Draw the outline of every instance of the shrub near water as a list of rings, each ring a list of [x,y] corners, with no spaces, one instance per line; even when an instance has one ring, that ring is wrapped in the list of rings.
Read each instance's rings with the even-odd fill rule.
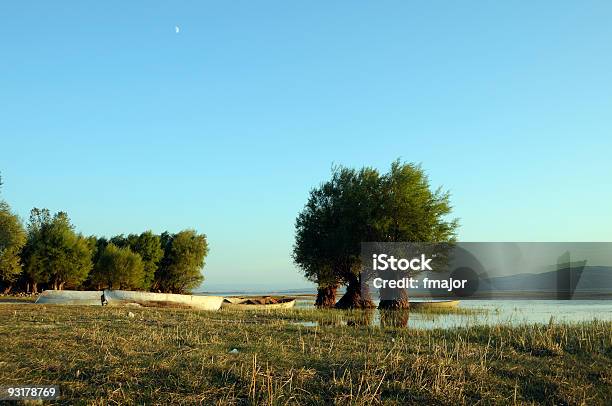
[[[60,385],[66,404],[70,399],[93,403],[154,403],[317,404],[323,402],[346,404],[403,404],[407,403],[464,404],[482,403],[609,404],[612,397],[612,322],[595,322],[572,325],[504,326],[425,331],[421,330],[339,326],[305,328],[282,319],[283,313],[198,312],[172,309],[132,309],[135,318],[127,318],[128,309],[3,305],[0,309],[0,347],[2,363],[0,381],[4,384],[44,383]]]

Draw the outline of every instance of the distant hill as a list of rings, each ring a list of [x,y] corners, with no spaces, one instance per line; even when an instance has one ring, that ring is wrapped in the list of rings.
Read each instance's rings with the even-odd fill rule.
[[[612,267],[596,266],[587,266],[581,271],[570,269],[555,270],[541,273],[526,273],[508,276],[497,277],[481,280],[481,285],[479,290],[500,291],[544,291],[548,292],[557,290],[560,287],[568,287],[578,293],[583,292],[600,292],[607,293],[612,292]]]

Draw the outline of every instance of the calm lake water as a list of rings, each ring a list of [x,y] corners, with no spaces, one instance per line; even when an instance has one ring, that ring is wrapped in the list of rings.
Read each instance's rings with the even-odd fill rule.
[[[541,300],[470,300],[460,302],[459,308],[479,310],[477,314],[464,315],[460,314],[436,314],[412,312],[409,314],[408,327],[425,329],[463,327],[486,324],[490,325],[499,324],[514,324],[535,323],[548,324],[552,318],[554,322],[576,322],[598,320],[612,321],[612,300],[573,300],[569,301]],[[313,307],[313,300],[300,300],[296,306],[303,308]],[[372,324],[380,325],[379,315],[376,310],[373,316]]]
[[[438,314],[414,312],[410,312],[407,325],[410,328],[431,329],[438,328],[468,327],[477,325],[516,324],[535,323],[546,324],[552,321],[556,323],[567,323],[597,320],[606,321],[612,321],[612,300],[603,300],[569,300],[565,301],[551,300],[464,300],[459,304],[459,308],[476,310],[471,314]],[[314,308],[314,296],[308,291],[300,291],[289,291],[269,293],[275,295],[298,296],[296,308]],[[369,325],[380,325],[380,314],[374,309],[367,318]],[[253,292],[215,292],[215,294],[230,296],[239,296],[253,294]],[[298,323],[307,326],[313,326],[317,323],[308,322]],[[352,320],[343,320],[344,324],[352,323]]]

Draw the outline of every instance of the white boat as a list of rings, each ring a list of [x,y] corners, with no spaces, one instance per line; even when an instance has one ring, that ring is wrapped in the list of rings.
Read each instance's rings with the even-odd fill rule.
[[[101,306],[101,298],[103,291],[86,291],[64,290],[44,290],[38,297],[35,303],[38,304],[50,304],[73,305],[94,305]]]
[[[265,299],[251,298],[225,298],[222,304],[223,308],[238,310],[265,310],[288,309],[294,307],[296,302],[296,298],[281,298],[267,304]]]
[[[188,295],[115,290],[93,291],[57,290],[45,290],[40,294],[35,303],[40,304],[81,305],[101,306],[103,302],[108,305],[113,306],[128,306],[161,307],[188,308],[202,310],[217,310],[220,308],[224,298],[219,296],[208,296]]]
[[[200,310],[217,310],[220,308],[224,298],[220,296],[187,295],[164,293],[158,293],[134,291],[112,290],[104,290],[104,298],[107,302],[109,306],[117,306],[128,305],[148,307],[161,307],[188,308]]]
[[[435,301],[409,301],[409,308],[428,309],[450,309],[455,308],[459,305],[460,301],[458,300],[439,300]]]

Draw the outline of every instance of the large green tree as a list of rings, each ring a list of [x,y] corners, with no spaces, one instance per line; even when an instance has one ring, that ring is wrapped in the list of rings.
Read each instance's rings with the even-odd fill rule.
[[[155,279],[153,288],[162,292],[181,293],[185,293],[189,292],[194,288],[200,285],[204,278],[201,271],[204,266],[206,257],[209,250],[207,240],[205,234],[199,234],[194,230],[185,230],[173,235],[166,233],[162,234],[161,239],[162,245],[164,249],[164,256],[155,275]]]
[[[298,216],[296,220],[296,241],[294,245],[293,256],[294,261],[303,271],[307,279],[317,283],[317,295],[315,306],[323,308],[329,308],[334,306],[336,301],[336,293],[341,281],[339,277],[333,271],[333,260],[327,252],[327,247],[325,243],[328,239],[327,234],[335,220],[329,198],[325,194],[322,187],[312,190],[304,209]]]
[[[143,289],[149,289],[152,287],[159,264],[164,254],[164,250],[162,249],[160,236],[155,234],[151,231],[146,231],[138,235],[130,234],[127,239],[130,249],[135,253],[139,254],[142,260],[144,266]]]
[[[129,247],[118,247],[112,242],[106,245],[100,255],[90,277],[90,284],[97,289],[102,289],[106,288],[113,289],[142,289],[144,285],[145,272],[143,263],[139,255],[131,251]]]
[[[13,284],[17,279],[22,270],[21,262],[19,254],[26,241],[26,233],[18,216],[11,212],[10,208],[6,202],[0,200],[0,283],[4,288],[5,292],[9,292]]]
[[[448,193],[440,190],[431,191],[427,177],[420,166],[395,160],[388,173],[382,175],[374,169],[367,167],[358,170],[347,168],[334,168],[331,179],[319,187],[312,190],[305,208],[298,216],[296,223],[296,243],[294,247],[294,260],[309,279],[319,283],[319,290],[335,283],[347,284],[346,293],[335,305],[340,308],[363,308],[373,306],[366,288],[361,282],[361,243],[371,241],[396,242],[402,241],[417,242],[443,242],[453,240],[457,222],[446,218],[451,210]],[[392,303],[383,303],[382,307],[404,307],[408,304],[406,296]]]
[[[339,283],[347,284],[347,292],[335,306],[340,307],[356,307],[361,308],[372,307],[373,303],[367,294],[362,296],[360,276],[361,263],[360,258],[361,241],[371,241],[375,227],[377,213],[381,210],[379,198],[380,176],[376,170],[371,168],[354,169],[338,167],[333,169],[331,179],[312,191],[306,206],[296,219],[296,242],[294,246],[293,256],[296,263],[309,279],[319,284],[317,302],[320,306],[329,307],[335,299],[335,291]]]
[[[395,161],[388,172],[381,178],[382,208],[380,219],[377,224],[376,241],[387,242],[440,243],[451,243],[455,241],[458,224],[458,220],[449,218],[453,208],[450,203],[450,193],[439,188],[433,190],[426,174],[420,165]],[[386,309],[408,308],[407,290],[386,288],[387,292],[381,292],[381,296],[394,298],[387,300],[381,300],[379,307]],[[402,275],[397,274],[392,278],[399,279]],[[441,251],[436,255],[442,255]]]
[[[23,252],[26,273],[35,292],[39,283],[47,283],[54,289],[62,289],[66,286],[77,287],[85,280],[92,266],[90,245],[85,237],[76,233],[65,212],[59,212],[52,217],[47,209],[40,209],[34,208],[31,212],[30,221],[28,225],[28,240]]]
[[[51,221],[51,215],[49,210],[45,208],[41,209],[37,208],[33,208],[30,213],[29,220],[27,224],[27,240],[22,252],[22,258],[26,283],[26,291],[30,292],[30,287],[33,293],[37,293],[39,284],[47,282],[47,275],[44,268],[39,266],[43,259],[41,255],[43,254],[40,245],[42,238],[42,233],[43,227],[48,225]]]
[[[143,275],[142,284],[136,287],[138,289],[150,290],[153,286],[155,275],[164,254],[160,236],[155,234],[151,231],[146,231],[140,234],[129,234],[126,238],[123,234],[114,236],[109,240],[103,237],[99,238],[89,237],[93,239],[93,253],[94,270],[90,276],[89,285],[97,289],[106,283],[104,277],[101,278],[101,271],[98,266],[101,255],[109,244],[113,244],[115,247],[128,249],[132,252],[139,255],[144,268]]]
[[[359,170],[341,170],[335,202],[335,215],[338,222],[331,235],[331,244],[336,257],[335,271],[346,284],[346,292],[335,306],[339,308],[365,308],[374,307],[366,285],[362,285],[361,276],[362,267],[361,260],[361,242],[376,240],[378,224],[381,214],[381,201],[382,197],[381,186],[381,178],[378,171],[369,167],[365,167]]]

